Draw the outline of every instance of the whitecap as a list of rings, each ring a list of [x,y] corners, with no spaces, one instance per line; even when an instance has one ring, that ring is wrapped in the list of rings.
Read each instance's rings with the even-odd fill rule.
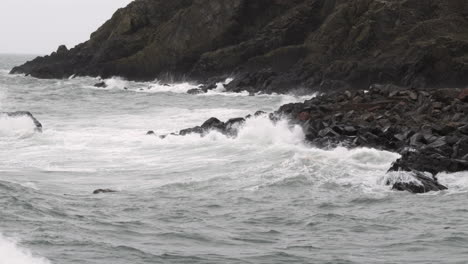
[[[15,137],[19,138],[31,136],[35,133],[37,129],[36,125],[33,120],[29,116],[25,115],[14,116],[10,116],[6,114],[0,114],[0,137]]]
[[[16,241],[12,239],[4,237],[1,233],[0,236],[0,264],[50,264],[50,261],[44,258],[35,256],[28,250],[24,248],[19,247]]]

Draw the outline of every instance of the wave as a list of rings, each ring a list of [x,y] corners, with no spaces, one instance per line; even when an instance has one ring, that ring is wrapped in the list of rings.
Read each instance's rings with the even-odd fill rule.
[[[50,264],[51,262],[44,258],[35,256],[28,250],[24,248],[19,247],[17,241],[4,237],[0,232],[0,264]]]
[[[164,93],[187,94],[189,90],[195,89],[199,89],[204,85],[191,82],[167,83],[156,80],[152,82],[141,82],[129,81],[120,77],[114,77],[102,80],[106,84],[106,88],[99,88],[92,86],[86,86],[84,87],[99,90],[122,90],[140,93]],[[288,94],[286,95],[273,93],[271,94],[263,94],[261,93],[251,94],[247,91],[237,92],[228,92],[224,86],[235,80],[232,78],[227,78],[225,81],[216,83],[216,88],[209,90],[205,93],[196,94],[191,96],[203,96],[207,97],[212,96],[245,97],[254,95],[264,97],[282,97],[282,104],[301,102],[315,96],[315,94],[303,96],[297,96]]]
[[[301,127],[297,126],[290,127],[290,126],[287,120],[281,120],[275,123],[270,120],[267,116],[260,116],[258,117],[248,119],[244,125],[240,127],[239,132],[236,138],[229,137],[214,130],[202,137],[200,134],[191,134],[184,136],[180,136],[170,135],[164,139],[158,140],[159,144],[183,144],[192,143],[197,144],[209,141],[215,141],[221,144],[226,143],[240,145],[260,147],[265,146],[281,146],[285,147],[290,146],[303,146],[305,136]]]
[[[391,188],[383,180],[389,167],[401,156],[395,153],[366,148],[350,149],[342,147],[331,150],[318,149],[308,144],[305,140],[304,130],[299,126],[291,126],[286,119],[273,123],[266,115],[249,119],[239,130],[237,137],[233,138],[224,135],[216,131],[212,131],[203,137],[197,134],[192,134],[185,136],[169,136],[164,139],[157,139],[157,144],[165,148],[175,147],[200,152],[192,153],[187,157],[207,155],[216,162],[234,162],[245,163],[242,168],[244,176],[237,176],[237,187],[255,190],[259,188],[295,186],[309,183],[317,186],[321,189],[335,188],[334,186],[350,189],[359,188],[365,192],[380,193]],[[218,148],[230,154],[225,157],[221,155],[212,156],[210,152],[212,148]]]
[[[28,115],[11,115],[4,113],[0,113],[0,137],[12,137],[19,138],[28,137],[34,134],[38,129],[37,125],[32,118]]]

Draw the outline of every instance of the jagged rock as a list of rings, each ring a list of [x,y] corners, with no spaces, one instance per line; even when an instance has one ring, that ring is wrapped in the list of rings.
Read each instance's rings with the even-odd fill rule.
[[[438,182],[437,178],[433,177],[427,176],[419,172],[413,172],[414,180],[394,183],[392,187],[393,190],[402,191],[407,191],[413,193],[425,193],[433,191],[441,191],[449,189]]]
[[[460,100],[464,102],[468,102],[468,88],[463,90],[462,90],[459,95],[458,98]]]
[[[184,136],[190,134],[202,134],[206,131],[205,130],[198,126],[196,127],[190,128],[182,130],[179,133],[179,135]]]
[[[210,83],[212,84],[203,85],[199,88],[205,93],[208,92],[210,90],[216,89],[217,87],[218,86],[214,83]]]
[[[225,124],[218,119],[214,117],[212,117],[203,123],[201,127],[204,130],[213,130],[215,129],[220,131],[224,131],[225,127],[226,127]]]
[[[466,135],[468,135],[468,125],[465,125],[458,128],[458,130],[462,133]]]
[[[393,171],[397,171],[401,170],[406,171],[414,171],[429,172],[435,175],[440,172],[456,172],[468,170],[468,161],[457,158],[452,158],[449,153],[441,153],[442,148],[427,148],[416,151],[407,151],[403,153],[401,158],[396,161],[392,166],[390,170]]]
[[[60,56],[60,55],[64,55],[68,52],[68,48],[64,45],[60,45],[57,50],[56,53],[56,54]]]

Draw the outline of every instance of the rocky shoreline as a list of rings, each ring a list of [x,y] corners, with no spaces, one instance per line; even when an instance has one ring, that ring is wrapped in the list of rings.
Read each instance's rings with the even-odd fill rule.
[[[342,146],[350,148],[367,147],[399,153],[401,156],[388,171],[404,171],[411,172],[412,178],[406,181],[388,182],[394,190],[409,191],[415,193],[444,190],[448,188],[438,183],[436,175],[441,172],[456,172],[468,170],[468,89],[408,89],[391,85],[372,85],[369,90],[349,91],[324,94],[301,103],[289,104],[283,106],[275,112],[268,115],[273,122],[287,117],[291,125],[299,125],[304,129],[306,140],[311,146],[326,149]],[[182,136],[192,133],[204,135],[213,129],[229,136],[236,136],[238,130],[250,116],[234,118],[224,122],[212,117],[200,126],[182,130],[174,134]],[[259,111],[255,115],[266,115],[266,113]],[[156,134],[152,130],[148,134]]]
[[[372,83],[387,83],[414,88],[464,87],[468,82],[468,2],[463,0],[442,1],[438,0],[266,0],[175,0],[169,1],[135,0],[125,8],[119,10],[85,42],[71,49],[61,46],[49,56],[40,57],[12,69],[11,73],[29,75],[40,78],[68,78],[72,76],[89,76],[106,78],[120,76],[130,80],[151,80],[158,79],[163,82],[186,80],[192,80],[199,83],[215,83],[228,77],[235,77],[235,81],[226,86],[227,91],[237,92],[246,90],[251,93],[288,93],[298,89],[306,92],[367,89]]]
[[[468,89],[463,89],[468,83],[468,1],[462,0],[270,0],[175,0],[171,1],[135,0],[125,8],[118,10],[113,17],[92,34],[90,40],[71,49],[61,46],[49,56],[39,57],[11,70],[11,74],[24,74],[40,78],[68,78],[72,76],[99,76],[103,78],[119,76],[132,80],[153,80],[168,81],[191,80],[209,85],[190,90],[190,94],[203,93],[215,88],[228,77],[236,78],[223,86],[228,92],[312,94],[319,91],[322,95],[302,103],[284,105],[269,117],[274,121],[283,118],[302,126],[311,145],[321,148],[331,148],[341,145],[351,148],[368,147],[400,153],[402,157],[392,165],[390,171],[413,171],[413,181],[392,183],[394,189],[419,193],[446,189],[434,178],[438,172],[454,172],[468,170]],[[214,117],[198,127],[183,130],[175,134],[203,133],[215,129],[232,137],[248,116],[222,122]],[[106,83],[100,82],[95,87],[105,87]]]

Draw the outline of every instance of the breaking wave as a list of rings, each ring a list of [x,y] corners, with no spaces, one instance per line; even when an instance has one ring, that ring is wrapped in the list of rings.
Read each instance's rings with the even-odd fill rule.
[[[0,234],[0,264],[51,264],[47,259],[40,257],[34,256],[29,250],[22,248],[17,245],[17,241],[13,240],[14,239],[7,238]]]
[[[32,118],[28,116],[24,115],[16,116],[10,116],[6,114],[0,114],[0,137],[27,137],[33,135],[36,131],[36,126]]]

